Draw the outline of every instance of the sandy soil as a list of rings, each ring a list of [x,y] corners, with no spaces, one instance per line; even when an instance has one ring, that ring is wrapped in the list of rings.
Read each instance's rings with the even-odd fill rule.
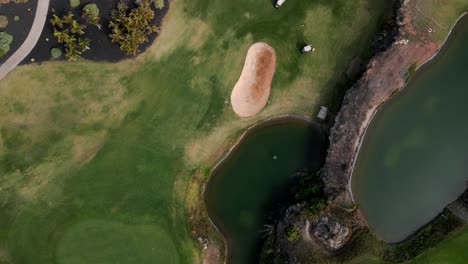
[[[266,43],[259,42],[252,45],[248,50],[245,62],[244,67],[238,81],[234,87],[231,96],[231,104],[235,113],[242,117],[250,117],[255,115],[261,111],[268,101],[271,88],[271,83],[275,73],[276,67],[276,55],[274,49]]]

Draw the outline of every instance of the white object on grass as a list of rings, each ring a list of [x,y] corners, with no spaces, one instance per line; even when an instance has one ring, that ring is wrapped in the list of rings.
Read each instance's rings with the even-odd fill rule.
[[[275,8],[279,8],[286,0],[277,0],[276,5],[275,3]]]
[[[301,51],[303,53],[314,52],[315,50],[314,46],[313,48],[312,45],[307,45],[303,47]]]

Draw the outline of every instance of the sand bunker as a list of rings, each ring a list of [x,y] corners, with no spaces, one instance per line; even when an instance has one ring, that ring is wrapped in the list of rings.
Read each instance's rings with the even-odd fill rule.
[[[231,103],[235,113],[242,117],[250,117],[255,115],[263,109],[267,102],[270,94],[271,84],[276,68],[276,55],[274,49],[266,43],[259,42],[252,45],[248,50],[245,62],[244,67],[238,81],[234,87],[231,96]]]

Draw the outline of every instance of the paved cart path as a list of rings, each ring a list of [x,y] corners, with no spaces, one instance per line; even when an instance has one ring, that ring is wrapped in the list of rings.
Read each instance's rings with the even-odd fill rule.
[[[41,35],[43,29],[46,22],[49,6],[50,0],[38,0],[38,4],[36,10],[34,21],[29,33],[26,39],[16,52],[7,59],[0,67],[0,80],[2,79],[20,63],[26,58],[35,46],[39,39]]]

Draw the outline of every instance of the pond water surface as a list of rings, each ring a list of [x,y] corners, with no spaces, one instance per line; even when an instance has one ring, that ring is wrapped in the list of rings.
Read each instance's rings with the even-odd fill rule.
[[[367,132],[353,173],[352,188],[355,199],[366,218],[371,229],[381,238],[389,242],[397,242],[406,238],[441,212],[446,205],[456,199],[467,187],[468,173],[468,20],[466,16],[457,25],[445,46],[435,59],[423,66],[409,82],[406,88],[381,108],[374,118]]]
[[[221,231],[228,241],[229,253],[229,264],[257,263],[258,246],[262,236],[261,232],[267,222],[265,214],[280,203],[284,202],[288,199],[293,175],[301,169],[307,169],[311,172],[316,171],[322,166],[326,147],[326,137],[318,126],[306,121],[296,118],[287,118],[264,123],[250,130],[237,146],[222,163],[214,170],[205,194],[205,200],[210,217]]]

